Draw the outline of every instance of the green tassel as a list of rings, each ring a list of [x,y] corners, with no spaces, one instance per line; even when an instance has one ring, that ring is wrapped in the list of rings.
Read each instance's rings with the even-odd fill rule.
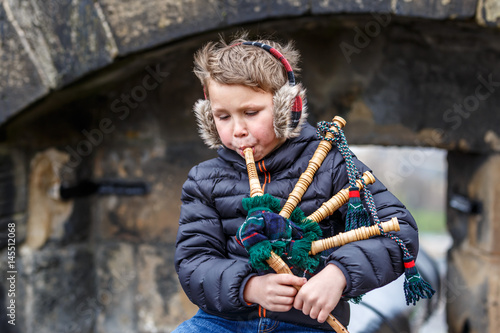
[[[266,261],[270,258],[272,249],[271,245],[269,241],[263,241],[254,245],[248,250],[249,256],[249,262],[251,266],[257,270],[266,270],[270,268]]]
[[[304,212],[298,207],[296,207],[292,212],[290,216],[290,220],[296,224],[300,226],[305,223],[310,223],[315,221],[308,220]]]
[[[281,257],[285,251],[287,247],[287,242],[283,241],[270,241],[272,249],[277,255]]]
[[[366,226],[366,227],[370,226],[370,218],[368,213],[362,203],[360,199],[359,193],[359,189],[355,187],[351,187],[349,190],[349,197],[348,208],[346,218],[346,226],[345,230],[347,231],[359,228],[359,227]]]
[[[435,291],[428,282],[423,279],[416,268],[415,263],[413,257],[404,258],[405,272],[405,278],[404,285],[405,295],[407,306],[411,303],[415,306],[417,301],[424,298],[429,299],[434,295]]]
[[[316,240],[322,237],[322,232],[321,228],[318,223],[312,221],[308,223],[305,223],[300,226],[305,234],[310,233],[312,233],[317,237],[313,240]]]
[[[291,246],[291,251],[289,254],[289,262],[293,265],[301,269],[306,270],[310,272],[314,272],[318,266],[320,262],[320,255],[310,256],[309,252],[311,249],[311,243],[319,238],[317,236],[314,232],[309,232],[304,235],[302,239],[294,241]]]
[[[348,301],[350,301],[355,304],[357,304],[361,303],[362,299],[362,297],[365,295],[363,294],[355,297],[353,297]]]
[[[301,209],[297,207],[298,208],[295,208],[290,217],[290,220],[303,230],[304,233],[312,232],[317,235],[318,239],[322,237],[322,232],[321,228],[318,223],[307,218],[306,216]]]
[[[280,211],[280,207],[281,205],[280,200],[267,193],[262,196],[256,196],[249,198],[243,198],[242,201],[243,208],[249,213],[254,210],[258,209],[269,210],[276,213]]]

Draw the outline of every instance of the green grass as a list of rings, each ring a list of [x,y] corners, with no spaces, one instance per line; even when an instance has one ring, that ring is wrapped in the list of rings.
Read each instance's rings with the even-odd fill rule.
[[[444,211],[434,211],[418,209],[410,209],[411,214],[412,214],[416,221],[420,232],[435,233],[446,233],[446,216]]]

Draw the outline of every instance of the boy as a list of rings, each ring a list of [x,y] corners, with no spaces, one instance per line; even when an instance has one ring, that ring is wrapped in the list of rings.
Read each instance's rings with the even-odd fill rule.
[[[268,40],[258,42],[271,46],[272,50],[249,44],[244,35],[227,44],[223,41],[207,44],[195,54],[195,73],[202,83],[206,98],[197,102],[194,109],[202,138],[209,147],[218,149],[218,157],[200,164],[192,169],[183,188],[181,213],[176,247],[175,264],[181,284],[190,300],[200,307],[200,311],[192,318],[179,326],[175,332],[202,332],[209,329],[218,332],[251,331],[296,332],[319,332],[332,330],[325,321],[330,311],[345,327],[349,321],[348,298],[358,296],[391,282],[403,272],[403,260],[401,250],[393,240],[383,237],[374,238],[345,245],[331,252],[324,260],[325,266],[309,280],[302,277],[264,272],[258,273],[248,263],[248,255],[245,249],[237,243],[234,236],[247,215],[240,201],[249,195],[248,179],[243,152],[244,148],[252,148],[264,191],[284,202],[305,169],[319,142],[315,128],[306,122],[307,112],[299,107],[306,93],[300,84],[294,85],[292,67],[296,72],[299,55],[291,43],[284,45]],[[315,176],[311,185],[303,197],[299,206],[307,216],[348,184],[345,160],[334,146]],[[399,220],[402,230],[397,233],[415,258],[418,250],[417,227],[409,212],[379,181],[370,186],[380,219],[384,221],[396,216]],[[333,215],[320,223],[324,238],[344,231],[346,210],[343,206]],[[353,156],[354,163],[361,172],[367,171],[366,167]],[[292,285],[302,286],[299,292]]]

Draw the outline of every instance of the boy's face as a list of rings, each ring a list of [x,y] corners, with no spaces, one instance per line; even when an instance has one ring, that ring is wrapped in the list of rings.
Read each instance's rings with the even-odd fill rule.
[[[249,87],[241,85],[230,85],[220,84],[214,81],[210,81],[208,88],[213,115],[217,130],[222,143],[228,148],[234,150],[244,158],[243,150],[249,147],[253,148],[254,158],[257,162],[262,159],[286,139],[278,139],[275,134],[273,123],[273,94],[260,90],[255,90]]]

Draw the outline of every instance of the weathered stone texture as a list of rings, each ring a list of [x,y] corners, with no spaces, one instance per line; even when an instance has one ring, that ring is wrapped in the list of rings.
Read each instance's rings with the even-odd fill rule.
[[[476,12],[477,0],[399,0],[397,1],[393,1],[393,13],[397,15],[417,17],[436,19],[464,19],[473,18]]]
[[[342,1],[328,0],[312,1],[312,13],[328,13],[391,13],[398,16],[419,17],[430,19],[462,19],[474,17],[476,10],[477,0],[384,0]]]
[[[261,1],[250,0],[242,1],[236,0],[220,1],[222,0],[196,1],[155,0],[146,2],[106,0],[100,0],[101,4],[117,41],[120,55],[128,54],[135,51],[153,47],[185,36],[219,27],[276,17],[288,15],[302,15],[308,10],[308,1],[302,0]]]
[[[16,314],[17,332],[30,333],[67,332],[91,332],[94,322],[88,318],[82,310],[81,304],[87,300],[90,291],[94,290],[94,275],[92,255],[86,246],[76,245],[71,245],[64,248],[49,246],[39,251],[26,255],[17,257],[18,273],[16,284],[17,291],[16,296],[17,309]],[[2,267],[2,274],[7,271],[6,267]]]
[[[195,314],[198,308],[188,301],[183,292],[177,277],[171,273],[174,265],[172,246],[161,247],[148,245],[143,245],[138,248],[137,261],[138,283],[137,288],[137,292],[140,297],[137,297],[136,301],[138,321],[138,328],[137,332],[145,333],[152,332],[168,332],[174,330],[180,322],[188,319]]]
[[[17,216],[23,215],[26,211],[28,199],[27,189],[28,179],[25,168],[24,153],[15,149],[10,150],[5,146],[0,145],[0,218],[14,218]],[[19,239],[23,239],[24,233],[18,234]]]
[[[221,24],[225,18],[224,10],[218,0],[213,0],[206,2],[193,1],[157,0],[142,2],[131,0],[122,1],[116,0],[99,0],[115,37],[120,55],[125,55],[132,52],[149,48],[183,36],[215,28]]]
[[[498,259],[500,252],[500,233],[499,220],[500,184],[497,173],[500,167],[500,155],[496,154],[486,155],[473,155],[454,152],[449,154],[448,160],[449,168],[448,180],[449,184],[448,196],[450,200],[455,195],[462,195],[478,205],[479,210],[468,214],[448,207],[448,227],[453,238],[453,245],[449,252],[448,258],[447,289],[447,315],[451,333],[462,332],[467,326],[469,332],[496,332],[498,328],[498,321],[500,317],[500,267],[498,263]]]
[[[80,306],[88,313],[88,317],[96,322],[95,326],[96,332],[103,333],[114,332],[133,333],[137,332],[136,327],[136,311],[134,305],[136,294],[136,284],[138,272],[136,265],[135,250],[134,246],[126,243],[116,242],[104,243],[96,247],[96,268],[97,280],[96,293],[89,296],[85,303]]]
[[[199,1],[156,0],[143,2],[132,0],[121,1],[113,0],[81,0],[68,2],[61,0],[20,0],[4,0],[0,12],[5,27],[2,31],[3,39],[13,39],[8,45],[1,45],[0,54],[10,54],[2,64],[7,71],[17,68],[16,73],[9,73],[7,80],[2,76],[2,82],[8,82],[0,93],[0,124],[41,97],[48,94],[51,88],[60,88],[74,82],[79,78],[112,63],[117,55],[123,56],[148,49],[205,31],[251,22],[286,17],[297,17],[311,13],[315,15],[353,13],[359,14],[380,13],[403,17],[418,17],[428,19],[446,19],[467,20],[474,17],[477,8],[476,20],[481,25],[498,26],[499,9],[497,2],[490,0],[460,0],[437,0],[415,1],[400,0],[354,1],[320,0],[311,2],[304,0],[261,1],[251,0],[221,0]],[[10,17],[4,16],[7,6]],[[12,28],[13,23],[18,30]]]
[[[391,6],[392,0],[372,0],[350,1],[322,0],[312,1],[312,12],[316,14],[337,13],[367,13],[372,12],[383,13],[387,13],[391,12]]]
[[[499,284],[498,278],[500,271],[494,260],[483,255],[466,246],[458,250],[451,251],[448,256],[448,265],[445,285],[446,299],[446,311],[448,327],[448,332],[453,333],[471,332],[478,333],[482,332],[489,333],[497,332],[497,327],[489,327],[490,316],[498,316],[498,310],[489,306],[494,302],[498,303],[500,295],[497,292],[493,294],[497,288],[490,289],[491,284]],[[489,312],[493,309],[493,313]]]
[[[476,19],[479,24],[486,26],[496,27],[500,27],[500,3],[495,0],[479,0],[477,8]]]
[[[257,20],[290,15],[297,16],[305,13],[309,8],[309,2],[305,0],[283,0],[277,1],[235,0],[227,0],[222,12],[228,25],[239,24]]]
[[[468,196],[472,199],[481,203],[481,214],[469,220],[469,229],[468,236],[472,246],[476,247],[482,252],[492,256],[500,257],[500,177],[498,173],[500,169],[500,154],[493,154],[477,170],[470,181],[468,188]]]
[[[35,56],[24,48],[23,37],[18,35],[13,23],[9,19],[6,9],[7,3],[0,2],[0,38],[1,38],[0,51],[0,124],[4,122],[11,116],[48,92],[48,87],[44,83],[38,71],[33,58]]]
[[[448,213],[450,223],[449,228],[457,247],[466,242],[481,253],[490,256],[500,256],[500,205],[500,181],[498,177],[498,171],[500,167],[500,155],[496,154],[486,155],[474,155],[455,153],[450,153],[448,160],[450,166],[448,179],[450,187],[449,198],[455,193],[469,198],[473,203],[477,203],[478,213],[465,214],[452,209]]]
[[[39,0],[33,1],[23,0],[19,1],[8,0],[14,17],[22,31],[32,52],[36,55],[38,70],[43,71],[47,79],[46,84],[52,88],[59,88],[72,82],[84,75],[111,63],[116,53],[112,40],[108,40],[105,29],[96,9],[94,2],[90,0],[69,1],[55,0],[43,1]]]

